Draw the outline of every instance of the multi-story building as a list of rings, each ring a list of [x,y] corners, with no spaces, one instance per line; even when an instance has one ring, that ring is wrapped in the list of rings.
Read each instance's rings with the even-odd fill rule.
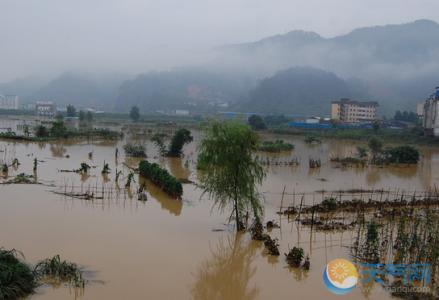
[[[424,104],[423,102],[421,103],[417,103],[416,109],[416,113],[418,117],[422,118],[424,115]]]
[[[0,109],[11,110],[18,110],[19,108],[19,97],[15,95],[0,95]]]
[[[377,119],[377,110],[378,106],[379,106],[377,102],[364,102],[354,101],[347,98],[343,98],[338,101],[333,101],[331,104],[331,118],[334,120],[338,120],[342,122],[350,123],[367,122],[371,122]]]
[[[56,106],[53,102],[49,101],[38,101],[35,106],[37,115],[40,116],[49,117],[53,117],[56,115],[57,109],[56,111]]]
[[[425,132],[429,135],[439,136],[439,87],[437,87],[435,93],[430,96],[425,102],[424,107],[424,122],[423,120]]]

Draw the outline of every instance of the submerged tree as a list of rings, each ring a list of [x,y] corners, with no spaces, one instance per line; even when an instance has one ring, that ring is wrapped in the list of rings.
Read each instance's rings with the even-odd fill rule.
[[[166,149],[166,147],[164,143],[164,139],[166,136],[166,134],[162,133],[157,133],[152,136],[151,141],[158,147],[159,153],[161,156],[165,156],[167,152]]]
[[[131,184],[131,182],[134,182],[134,172],[130,172],[128,175],[126,185],[125,183],[125,188],[130,188]]]
[[[104,165],[102,170],[101,173],[104,174],[109,174],[111,170],[109,166],[109,164],[104,161]]]
[[[190,131],[184,128],[182,128],[177,131],[172,138],[167,155],[167,156],[174,157],[180,157],[182,153],[182,149],[185,144],[190,143],[193,139],[193,138]]]
[[[251,210],[257,222],[259,222],[262,215],[262,206],[257,191],[256,186],[261,183],[265,175],[263,168],[252,154],[258,149],[259,143],[258,136],[246,125],[234,122],[222,123],[218,122],[214,122],[206,128],[204,137],[200,143],[198,161],[198,167],[202,172],[200,178],[201,183],[205,193],[215,200],[215,204],[222,210],[231,204],[235,218],[237,231],[244,229],[243,218],[245,211]]]

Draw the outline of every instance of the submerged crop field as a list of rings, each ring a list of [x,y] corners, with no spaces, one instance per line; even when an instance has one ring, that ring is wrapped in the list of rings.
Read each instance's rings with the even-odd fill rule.
[[[208,131],[174,125],[158,126],[140,123],[135,125],[113,126],[111,140],[100,136],[78,139],[21,140],[0,139],[0,267],[0,298],[13,299],[23,296],[32,299],[278,299],[306,298],[311,299],[338,299],[327,287],[322,275],[335,259],[350,261],[356,267],[357,282],[345,299],[437,299],[439,256],[439,148],[422,146],[415,150],[384,144],[381,150],[368,143],[323,138],[316,143],[295,135],[256,134],[244,128],[218,124]],[[5,268],[7,262],[19,266],[21,274],[28,282],[19,293],[10,288],[11,270]],[[232,189],[234,175],[249,179]],[[234,167],[246,161],[250,167],[244,171]],[[248,154],[241,155],[247,141],[251,141]],[[220,155],[214,149],[229,149]],[[400,156],[411,163],[399,163]],[[226,141],[235,140],[235,149]]]

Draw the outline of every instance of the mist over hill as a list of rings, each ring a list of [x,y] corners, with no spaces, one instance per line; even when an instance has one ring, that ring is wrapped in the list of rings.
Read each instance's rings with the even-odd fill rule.
[[[224,109],[229,106],[241,101],[247,96],[248,92],[254,84],[255,80],[243,74],[235,72],[220,72],[214,69],[198,68],[183,68],[164,72],[151,72],[139,75],[134,79],[123,83],[119,90],[116,107],[120,110],[127,112],[132,105],[136,105],[143,111],[148,112],[163,111],[179,109],[185,109],[199,111],[208,111],[220,108]]]
[[[241,104],[240,106],[244,111],[249,109],[255,112],[268,112],[282,114],[295,114],[309,116],[320,114],[329,114],[330,110],[329,99],[338,99],[344,97],[350,97],[360,99],[364,99],[368,98],[367,91],[363,89],[359,83],[355,81],[346,81],[338,77],[333,73],[309,67],[294,67],[277,73],[273,76],[262,80],[255,89],[251,90],[249,97],[249,101]]]
[[[24,102],[43,100],[52,100],[62,105],[70,103],[97,107],[115,111],[128,111],[131,105],[138,105],[144,112],[154,112],[158,110],[188,109],[193,111],[224,110],[257,111],[270,113],[286,111],[302,115],[328,113],[330,101],[343,97],[352,97],[361,100],[371,100],[380,102],[380,112],[391,115],[395,110],[414,110],[416,103],[423,100],[439,82],[439,24],[428,20],[419,20],[412,23],[361,28],[344,35],[328,38],[323,37],[316,33],[297,30],[281,35],[271,36],[255,42],[222,46],[211,50],[210,61],[162,71],[150,71],[134,76],[125,76],[108,73],[92,76],[78,72],[67,72],[50,81],[23,79],[0,85],[0,93],[17,93]]]
[[[224,74],[226,78],[240,79],[247,84],[231,93],[226,79],[222,84],[215,84],[214,79],[208,86],[215,86],[216,91],[227,95],[222,99],[230,101],[234,109],[247,111],[274,112],[288,111],[303,115],[328,113],[330,101],[343,97],[352,97],[361,100],[374,100],[381,104],[380,111],[384,114],[392,114],[396,107],[400,109],[414,110],[416,103],[423,100],[439,82],[439,24],[428,20],[419,20],[412,23],[361,28],[344,35],[326,39],[314,32],[292,31],[286,34],[269,37],[256,42],[224,46],[215,49],[215,58],[203,69]],[[172,97],[180,104],[188,101],[185,96],[186,88],[193,84],[191,76],[183,80],[182,73],[174,72],[175,76],[182,78],[180,92],[171,97],[163,97],[170,105]],[[153,79],[149,76],[140,76],[136,81],[136,95],[132,102],[142,103],[142,98],[138,86],[150,86]],[[131,99],[127,83],[122,94],[124,100]]]

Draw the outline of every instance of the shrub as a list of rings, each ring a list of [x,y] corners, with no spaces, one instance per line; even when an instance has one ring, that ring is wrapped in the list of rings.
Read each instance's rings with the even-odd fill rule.
[[[259,146],[258,150],[260,151],[269,152],[273,152],[290,151],[294,149],[294,145],[289,143],[286,143],[282,140],[277,140],[275,141],[265,141]]]
[[[49,136],[49,132],[46,127],[42,125],[38,125],[35,129],[35,135],[36,137],[41,138],[47,137]]]
[[[304,250],[300,247],[293,247],[286,256],[286,259],[289,265],[293,267],[300,267],[302,261],[304,257]]]
[[[146,157],[145,148],[143,145],[140,145],[126,144],[124,147],[125,152],[127,156],[134,157]]]
[[[62,261],[59,255],[54,256],[54,257],[46,259],[38,263],[35,268],[35,273],[40,277],[45,277],[53,281],[54,280],[59,283],[63,282],[67,282],[76,287],[84,287],[86,281],[83,279],[82,272],[76,264],[66,261]]]
[[[54,122],[53,122],[52,126],[50,130],[50,136],[55,137],[67,137],[67,129],[63,121],[62,120],[58,120]]]
[[[145,160],[139,163],[139,171],[140,175],[150,180],[159,187],[165,192],[171,196],[179,198],[182,196],[183,192],[182,184],[173,176],[169,174],[169,172],[165,169],[161,168],[158,164],[154,163],[150,163]]]
[[[401,163],[414,164],[418,163],[420,155],[418,149],[415,148],[411,146],[398,146],[400,147],[396,147],[388,149],[385,152],[386,157],[386,161],[390,163]]]
[[[17,258],[17,252],[14,250],[7,250],[0,248],[0,299],[17,299],[22,298],[33,292],[36,285],[34,274],[28,266]]]
[[[337,207],[337,201],[336,199],[331,197],[332,198],[326,198],[326,199],[322,201],[321,206],[322,206],[324,210],[329,211],[335,210]]]

